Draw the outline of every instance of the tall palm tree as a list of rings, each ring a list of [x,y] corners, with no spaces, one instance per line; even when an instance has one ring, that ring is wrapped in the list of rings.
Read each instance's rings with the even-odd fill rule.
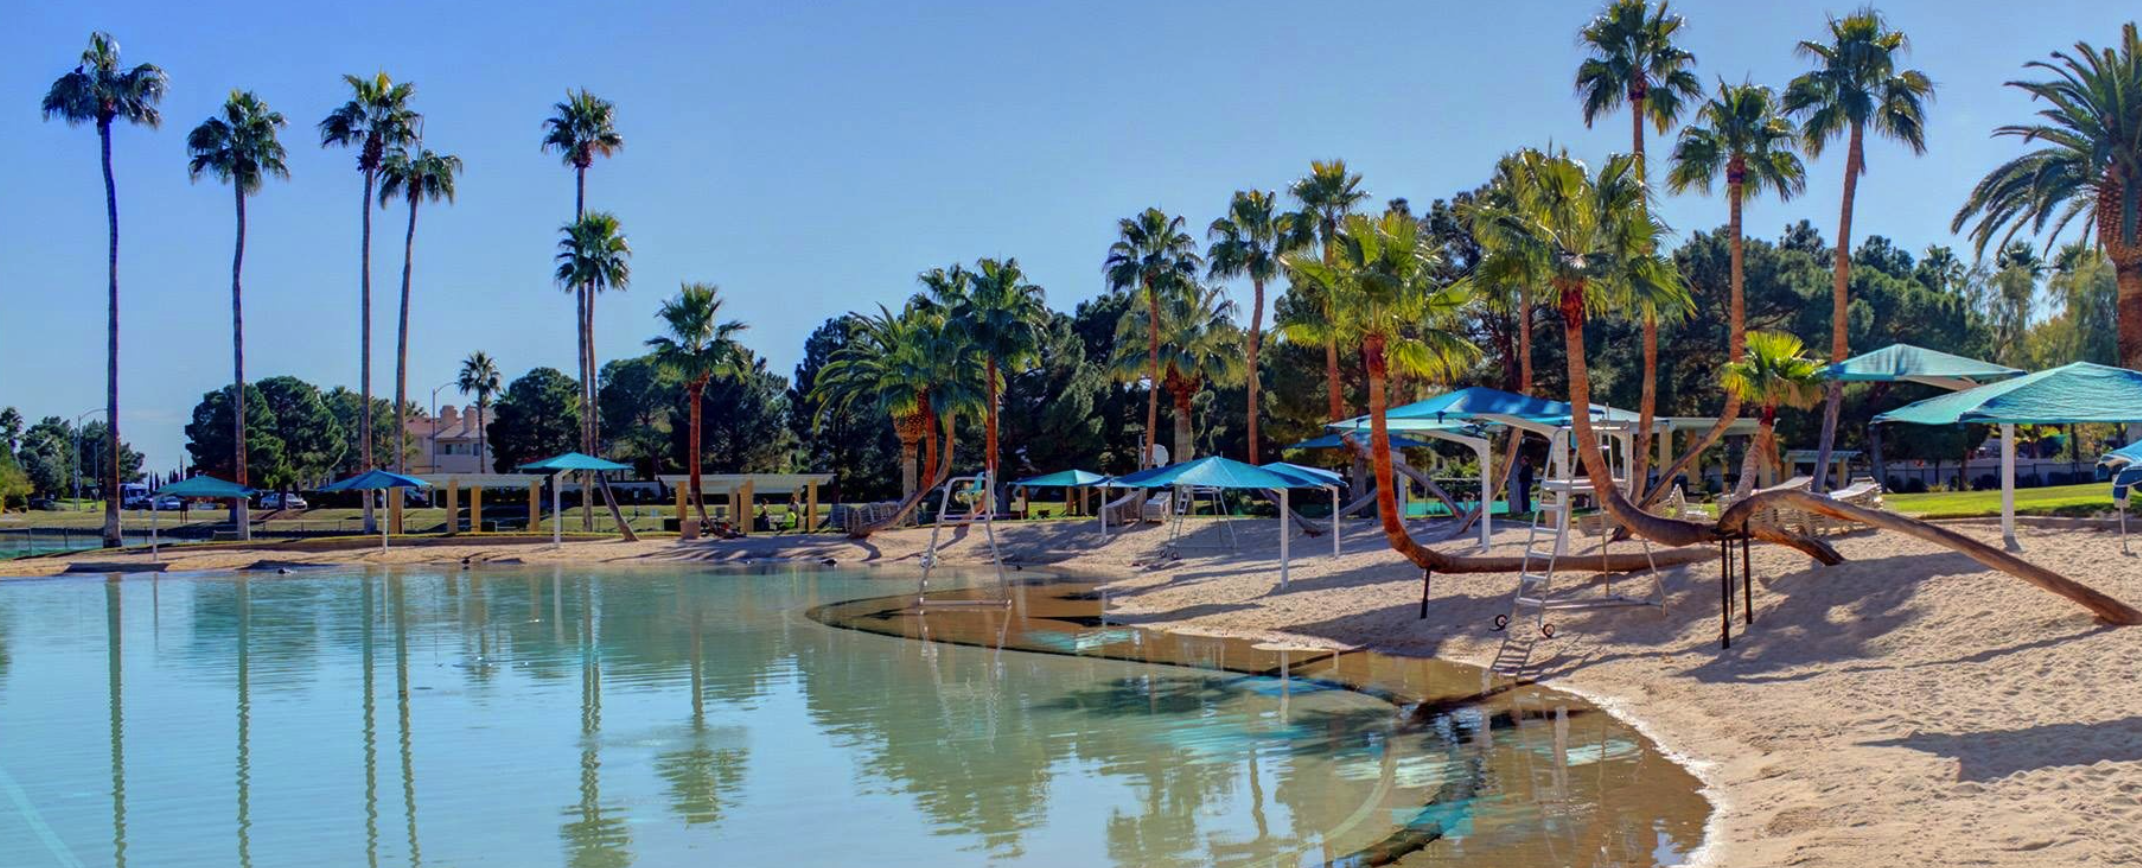
[[[1049,314],[1043,288],[1030,282],[1015,258],[999,259],[979,259],[963,292],[941,297],[952,327],[984,361],[985,465],[993,493],[1004,485],[999,475],[998,406],[1003,377],[1026,370],[1037,362]]]
[[[553,106],[554,115],[544,121],[543,150],[558,152],[565,164],[573,169],[575,180],[575,222],[585,217],[586,174],[596,157],[610,157],[623,147],[624,141],[615,128],[615,105],[582,89],[567,91],[566,98]],[[575,315],[583,396],[583,447],[592,453],[599,430],[595,409],[595,354],[593,348],[593,291],[585,286],[575,289],[576,309]]]
[[[453,203],[455,196],[455,177],[463,168],[459,156],[438,154],[419,145],[414,153],[406,148],[391,151],[382,162],[379,201],[383,209],[397,198],[406,200],[408,207],[404,268],[402,273],[397,341],[396,392],[396,466],[398,471],[406,470],[407,446],[407,373],[414,244],[419,204],[424,201]]]
[[[245,398],[242,279],[246,233],[246,198],[259,190],[267,176],[287,178],[286,152],[278,138],[278,130],[287,124],[283,115],[271,109],[253,93],[233,89],[221,111],[194,128],[188,135],[189,177],[195,180],[208,173],[233,186],[236,224],[232,273],[232,302],[234,357],[233,424],[235,481],[242,486],[248,482]],[[232,519],[240,539],[251,539],[245,499],[233,498]]]
[[[685,382],[690,402],[687,465],[690,497],[702,522],[707,521],[701,484],[702,400],[705,388],[715,376],[735,373],[742,353],[736,336],[748,327],[740,321],[720,319],[724,302],[713,284],[688,282],[681,285],[678,297],[664,302],[657,314],[666,333],[647,341],[659,366]]]
[[[370,249],[374,187],[387,152],[415,142],[421,115],[408,107],[415,91],[412,82],[394,83],[384,71],[371,78],[343,75],[352,97],[317,124],[323,147],[357,147],[357,167],[364,179],[361,203],[360,331],[361,353],[360,384],[360,446],[364,467],[376,467],[373,437],[371,383],[372,317]],[[373,527],[368,499],[366,529]]]
[[[914,359],[920,325],[911,306],[898,315],[880,305],[878,315],[854,314],[856,327],[848,342],[835,352],[813,385],[812,400],[821,410],[813,425],[820,425],[835,411],[845,412],[861,402],[888,414],[902,449],[903,498],[911,497],[934,478],[936,458],[935,421],[930,411],[928,372]]]
[[[1242,380],[1246,363],[1240,352],[1242,336],[1234,322],[1235,306],[1220,288],[1215,287],[1169,298],[1162,306],[1159,341],[1162,348],[1162,381],[1169,393],[1174,407],[1172,459],[1178,462],[1190,460],[1195,452],[1192,413],[1192,401],[1205,384],[1232,385]],[[1115,357],[1111,361],[1113,375],[1120,381],[1134,381],[1146,375],[1144,354],[1139,351],[1140,344],[1149,344],[1148,322],[1141,312],[1127,311],[1118,323]]]
[[[1358,214],[1345,218],[1343,231],[1334,238],[1329,263],[1290,255],[1289,264],[1299,278],[1316,286],[1333,301],[1329,332],[1334,341],[1359,348],[1368,385],[1368,408],[1371,428],[1369,449],[1383,528],[1393,549],[1419,562],[1436,560],[1406,532],[1396,499],[1388,429],[1386,384],[1394,368],[1414,376],[1448,382],[1478,351],[1462,337],[1455,322],[1467,299],[1465,286],[1440,286],[1437,282],[1438,257],[1432,243],[1422,235],[1418,221],[1395,211],[1375,220]]]
[[[1745,327],[1743,202],[1749,196],[1771,192],[1784,202],[1805,191],[1805,168],[1796,152],[1796,132],[1792,124],[1779,114],[1776,96],[1769,88],[1751,84],[1731,85],[1721,82],[1716,95],[1698,108],[1695,122],[1684,129],[1672,153],[1668,177],[1669,188],[1678,193],[1693,189],[1709,193],[1714,183],[1723,176],[1729,212],[1730,286],[1728,337],[1728,362],[1739,362],[1743,359]],[[1719,439],[1737,417],[1742,398],[1729,390],[1718,421],[1662,474],[1660,483],[1645,495],[1643,503],[1655,502],[1682,470]]]
[[[2094,229],[2097,242],[2113,263],[2117,286],[2117,343],[2120,366],[2142,368],[2142,237],[2142,104],[2142,41],[2133,22],[2123,26],[2118,46],[2099,49],[2079,41],[2072,52],[2054,52],[2050,61],[2029,62],[2025,68],[2047,74],[2047,80],[2007,82],[2046,104],[2034,122],[1999,126],[1993,133],[2044,146],[1997,166],[1978,183],[1953,220],[1952,230],[1959,231],[1975,217],[1971,235],[1980,255],[1998,238],[2002,246],[2021,231],[2044,232],[2049,228],[2048,248],[2079,215],[2086,237]]]
[[[1907,145],[1915,154],[1924,154],[1924,108],[1934,93],[1931,81],[1921,71],[1898,68],[1909,43],[1904,33],[1891,29],[1879,12],[1870,7],[1828,22],[1829,42],[1801,41],[1796,53],[1813,61],[1816,68],[1792,80],[1782,98],[1780,110],[1800,118],[1803,143],[1809,157],[1819,157],[1827,142],[1841,135],[1848,139],[1839,227],[1834,250],[1831,357],[1841,361],[1848,356],[1847,316],[1852,218],[1858,178],[1865,171],[1864,134],[1870,123],[1877,133]],[[1842,381],[1832,379],[1829,384],[1815,467],[1826,468],[1833,446],[1842,397]],[[1815,491],[1828,491],[1828,474],[1818,470]]]
[[[1300,248],[1313,239],[1322,250],[1321,261],[1328,266],[1335,262],[1335,242],[1343,219],[1370,196],[1360,188],[1361,175],[1351,172],[1342,158],[1328,161],[1312,161],[1310,173],[1290,185],[1289,192],[1301,208],[1291,218],[1293,245]],[[1328,414],[1335,420],[1347,417],[1339,368],[1338,345],[1335,334],[1325,336]],[[1331,319],[1330,302],[1326,300],[1312,304],[1324,319]]]
[[[462,362],[456,384],[460,393],[464,395],[474,393],[477,399],[477,455],[481,472],[490,472],[487,444],[487,418],[492,396],[502,390],[502,376],[496,364],[488,354],[480,350],[474,352]]]
[[[1754,403],[1760,408],[1758,434],[1745,453],[1741,475],[1735,489],[1736,495],[1744,497],[1753,490],[1760,463],[1775,454],[1775,420],[1779,407],[1809,407],[1820,398],[1825,364],[1820,360],[1806,357],[1804,344],[1798,337],[1778,332],[1754,332],[1746,336],[1747,355],[1722,367],[1719,376],[1724,389],[1739,400]]]
[[[1281,256],[1293,252],[1303,240],[1293,228],[1293,216],[1279,211],[1273,192],[1251,190],[1234,192],[1224,216],[1213,221],[1208,230],[1208,276],[1217,279],[1250,278],[1254,294],[1246,346],[1246,392],[1247,459],[1252,464],[1260,463],[1260,383],[1259,368],[1267,283],[1278,274]]]
[[[1591,407],[1591,389],[1585,356],[1584,327],[1590,315],[1631,306],[1635,298],[1648,297],[1663,310],[1677,295],[1686,309],[1686,288],[1675,266],[1656,251],[1665,228],[1649,213],[1647,187],[1637,175],[1633,156],[1611,155],[1596,172],[1565,154],[1526,150],[1515,153],[1512,170],[1523,178],[1510,201],[1484,206],[1473,218],[1480,242],[1489,251],[1528,258],[1551,287],[1563,319],[1571,405]],[[1587,412],[1572,415],[1573,440],[1588,476],[1609,514],[1641,536],[1679,546],[1708,538],[1698,525],[1649,515],[1634,507],[1614,484]]]
[[[578,294],[585,294],[591,307],[595,294],[612,289],[623,291],[629,284],[631,249],[617,218],[609,212],[596,211],[562,227],[555,278],[559,284]],[[593,395],[584,379],[581,394],[583,419],[593,412]],[[583,530],[593,530],[593,509],[583,509]],[[583,431],[583,450],[597,450],[591,432]],[[591,355],[582,370],[591,378],[597,369]],[[590,485],[584,477],[582,487],[584,503],[589,499]]]
[[[1639,180],[1645,178],[1645,128],[1647,121],[1662,135],[1673,126],[1686,102],[1700,96],[1701,88],[1692,72],[1695,56],[1672,42],[1684,19],[1669,14],[1667,1],[1661,0],[1654,9],[1647,0],[1615,0],[1580,31],[1579,40],[1591,55],[1579,65],[1575,81],[1587,127],[1625,102],[1630,108],[1632,149]],[[1639,421],[1631,472],[1640,485],[1645,478],[1656,409],[1658,318],[1646,309],[1641,330],[1643,369],[1640,392]]]
[[[105,490],[115,495],[106,497],[102,537],[103,546],[116,547],[122,544],[119,521],[120,449],[118,398],[119,315],[118,251],[119,229],[116,191],[111,158],[111,134],[115,120],[157,128],[161,119],[158,105],[169,83],[162,69],[147,63],[128,68],[121,66],[119,45],[108,33],[94,32],[75,69],[54,81],[40,102],[44,119],[60,119],[69,125],[94,124],[99,136],[108,230],[108,284],[106,434]]]
[[[1184,218],[1169,215],[1158,208],[1149,208],[1139,214],[1119,221],[1119,239],[1111,245],[1103,269],[1110,291],[1140,293],[1148,306],[1148,400],[1144,449],[1138,463],[1142,467],[1153,463],[1157,436],[1159,390],[1162,386],[1160,362],[1161,309],[1163,298],[1193,293],[1202,263],[1192,238],[1184,231]]]

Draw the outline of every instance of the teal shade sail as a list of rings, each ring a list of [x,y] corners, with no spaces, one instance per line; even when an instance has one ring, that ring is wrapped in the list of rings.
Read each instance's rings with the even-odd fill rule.
[[[1017,480],[1011,483],[1015,486],[1032,487],[1079,487],[1097,485],[1109,479],[1105,475],[1084,470],[1073,469]]]
[[[364,491],[403,488],[428,488],[431,484],[423,480],[383,470],[375,469],[331,484],[319,489],[323,492]]]
[[[1826,376],[1849,382],[1889,382],[1927,378],[1969,380],[1983,382],[2025,374],[2022,370],[1905,344],[1898,343],[1830,365],[1826,370]]]
[[[2084,362],[2077,363],[1923,400],[1876,416],[1874,422],[1937,425],[1972,424],[2030,424],[2125,423],[2142,421],[2142,372]]]
[[[569,452],[554,457],[519,466],[519,470],[549,473],[569,471],[601,471],[630,470],[630,465],[615,462],[578,452]]]
[[[1259,467],[1283,475],[1290,475],[1302,480],[1305,485],[1330,486],[1343,485],[1344,481],[1340,474],[1328,469],[1283,462],[1269,462]]]
[[[1162,467],[1152,468],[1112,479],[1108,485],[1120,488],[1166,488],[1178,486],[1261,490],[1322,487],[1326,483],[1288,474],[1283,474],[1243,462],[1216,456],[1209,456]]]
[[[1346,448],[1341,436],[1347,432],[1336,432],[1283,447],[1287,450],[1334,449]],[[1390,438],[1392,448],[1428,448],[1431,444],[1417,439],[1400,436],[1394,433]],[[1365,446],[1369,435],[1368,429],[1364,427],[1357,430],[1349,428]],[[1454,429],[1462,426],[1450,426]]]
[[[257,491],[233,482],[205,475],[198,475],[166,486],[156,491],[156,496],[171,496],[191,498],[236,498],[249,497]]]

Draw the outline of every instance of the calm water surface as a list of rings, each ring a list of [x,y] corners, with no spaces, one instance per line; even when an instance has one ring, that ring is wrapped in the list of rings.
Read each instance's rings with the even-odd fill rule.
[[[748,572],[679,567],[599,571],[569,569],[401,570],[0,582],[0,866],[567,865],[1286,865],[1403,860],[1401,864],[1647,864],[1675,862],[1697,843],[1706,809],[1688,777],[1630,731],[1573,699],[1528,687],[1481,690],[1478,672],[1358,654],[1283,653],[1239,642],[1148,634],[1103,623],[1091,589],[1070,583],[1019,588],[1019,607],[912,610],[900,573],[786,567]]]

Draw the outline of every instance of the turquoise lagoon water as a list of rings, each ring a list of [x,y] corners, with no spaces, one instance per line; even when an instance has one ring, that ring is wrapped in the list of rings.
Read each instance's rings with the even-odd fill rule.
[[[1542,864],[1675,862],[1697,842],[1706,810],[1689,779],[1629,730],[1574,700],[1527,687],[1454,702],[1479,687],[1478,673],[1363,655],[1276,654],[1244,643],[1145,633],[1102,623],[1091,588],[1070,583],[1019,589],[1019,608],[912,609],[912,578],[888,571],[791,567],[738,571],[678,567],[607,570],[532,568],[363,570],[0,582],[0,866],[569,865],[1051,865]]]

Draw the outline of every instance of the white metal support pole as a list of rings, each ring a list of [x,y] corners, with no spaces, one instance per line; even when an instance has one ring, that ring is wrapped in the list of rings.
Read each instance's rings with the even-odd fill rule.
[[[2001,441],[2002,529],[2005,547],[2013,552],[2021,549],[2015,531],[2014,493],[2015,483],[2015,426],[2011,424],[2001,424]]]
[[[1288,522],[1290,513],[1289,498],[1289,491],[1283,487],[1280,491],[1280,519],[1281,524],[1280,545],[1280,589],[1286,589],[1288,582],[1289,540],[1289,532]]]
[[[393,522],[389,520],[383,520],[379,522],[382,541],[382,553],[388,552],[389,547],[389,532]],[[386,493],[392,489],[379,489],[380,502],[379,509],[383,512],[389,509],[389,503]]]
[[[1480,549],[1485,552],[1492,547],[1492,459],[1489,441],[1484,438],[1474,441],[1474,448],[1481,471],[1479,503],[1480,515]]]

